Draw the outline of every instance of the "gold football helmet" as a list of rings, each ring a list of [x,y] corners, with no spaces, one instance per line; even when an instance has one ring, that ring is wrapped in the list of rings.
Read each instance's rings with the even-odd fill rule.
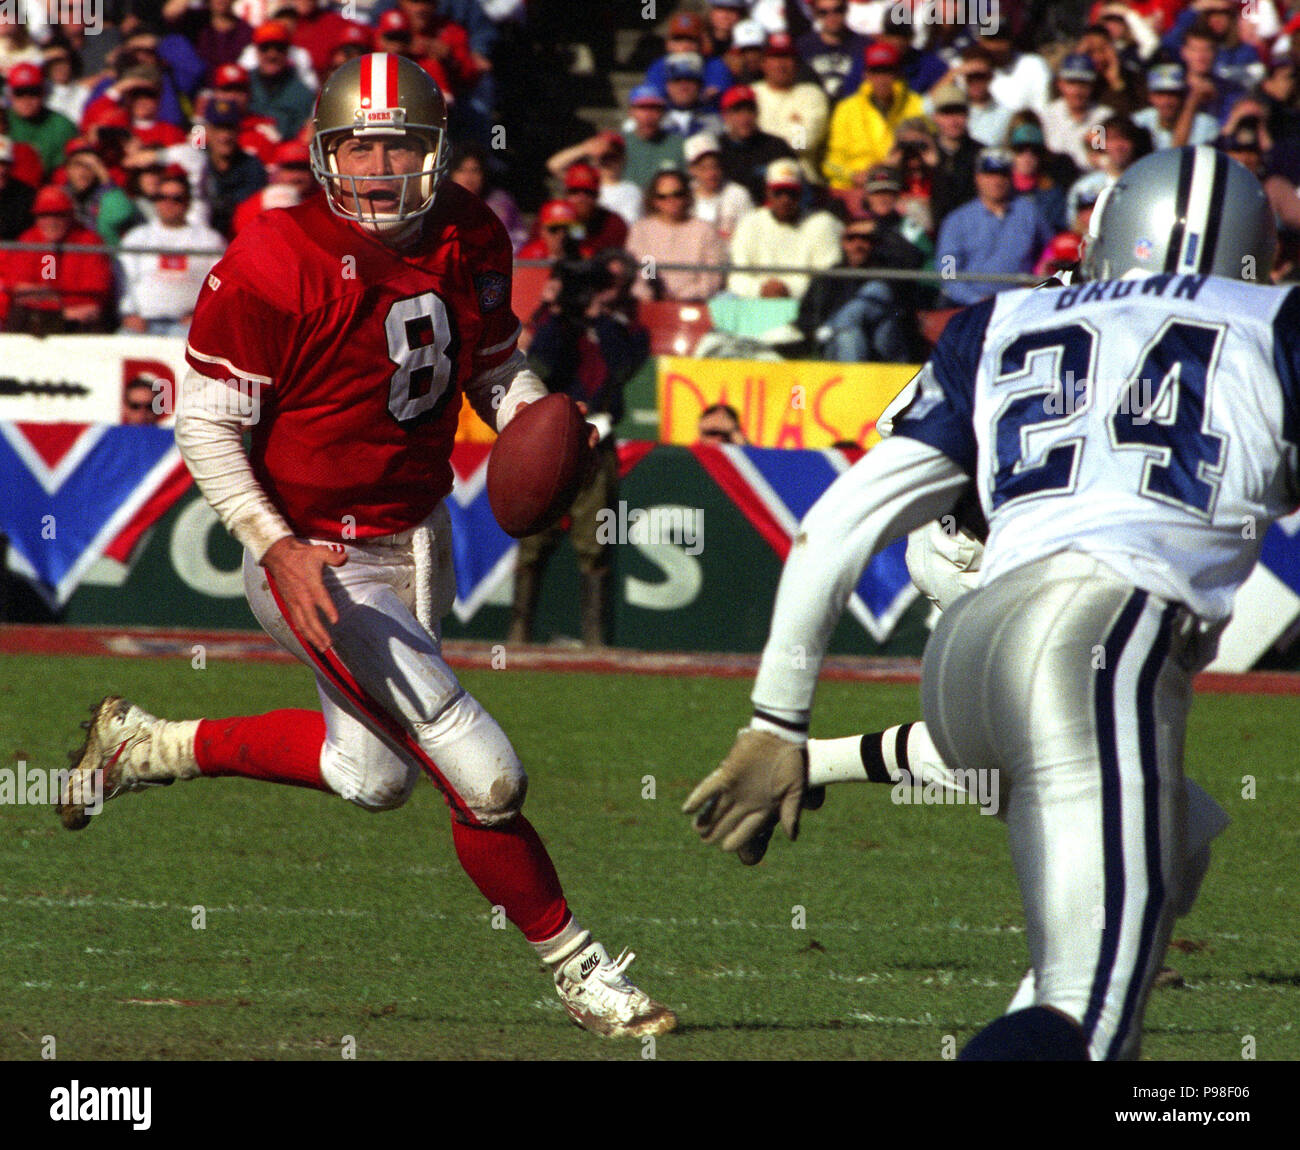
[[[325,188],[329,205],[336,214],[379,232],[396,230],[429,211],[450,166],[451,150],[447,137],[447,104],[435,80],[416,63],[394,53],[372,53],[344,62],[326,80],[317,98],[313,123],[314,135],[310,146],[312,171]],[[415,136],[425,148],[421,169],[410,174],[344,175],[339,172],[336,152],[340,144],[349,138],[402,137]],[[371,200],[369,208],[363,199],[367,181],[402,182],[393,211],[380,211]]]

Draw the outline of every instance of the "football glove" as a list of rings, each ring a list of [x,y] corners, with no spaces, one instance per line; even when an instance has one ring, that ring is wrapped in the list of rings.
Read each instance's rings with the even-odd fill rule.
[[[739,732],[735,744],[720,766],[697,786],[684,804],[683,812],[695,815],[694,827],[705,843],[738,853],[742,862],[751,866],[761,860],[778,822],[792,842],[797,838],[800,812],[804,804],[807,782],[807,749],[772,734],[747,728]]]

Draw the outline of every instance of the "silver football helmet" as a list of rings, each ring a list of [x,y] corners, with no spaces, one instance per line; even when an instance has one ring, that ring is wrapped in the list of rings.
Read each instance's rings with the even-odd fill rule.
[[[1213,148],[1205,145],[1158,150],[1133,164],[1097,199],[1076,280],[1118,279],[1131,272],[1208,274],[1267,283],[1277,249],[1276,220],[1259,180],[1243,165]]]
[[[324,83],[316,103],[313,122],[314,134],[310,147],[312,171],[325,188],[331,210],[378,233],[399,229],[431,209],[437,190],[450,168],[451,150],[447,135],[447,112],[445,100],[436,82],[422,67],[407,58],[387,53],[374,53],[352,59],[339,66]],[[410,137],[418,141],[424,151],[419,171],[403,175],[365,176],[340,174],[336,150],[347,138]],[[367,182],[382,180],[387,183],[399,181],[400,192],[391,211],[365,207]]]

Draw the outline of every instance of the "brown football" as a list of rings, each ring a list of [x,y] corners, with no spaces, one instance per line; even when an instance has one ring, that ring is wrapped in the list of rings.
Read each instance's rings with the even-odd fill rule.
[[[586,475],[590,453],[587,424],[576,403],[565,394],[554,393],[528,405],[516,415],[498,437],[492,449],[487,467],[486,486],[491,509],[499,525],[515,539],[549,528],[567,512]]]

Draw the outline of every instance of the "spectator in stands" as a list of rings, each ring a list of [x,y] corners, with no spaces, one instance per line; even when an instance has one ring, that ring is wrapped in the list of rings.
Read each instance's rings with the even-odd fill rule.
[[[224,98],[215,98],[209,102],[206,114],[206,162],[200,180],[200,193],[210,208],[209,223],[216,230],[227,237],[231,232],[234,212],[241,203],[263,188],[269,182],[265,168],[256,157],[242,150],[239,145],[239,132],[242,116],[238,106]]]
[[[153,374],[145,372],[132,377],[123,387],[120,418],[121,425],[138,426],[150,426],[158,423],[162,417],[161,402],[156,406],[155,402],[161,393],[161,387],[155,392],[155,383],[161,383]]]
[[[809,272],[833,266],[840,256],[839,236],[843,225],[828,212],[819,210],[805,213],[801,203],[804,191],[801,169],[794,159],[775,160],[767,170],[765,204],[740,220],[730,244],[731,263],[736,267],[775,266],[808,271],[770,272],[731,271],[727,283],[728,291],[745,298],[801,297],[809,285]]]
[[[1035,266],[1033,274],[1044,279],[1074,270],[1078,265],[1082,252],[1082,238],[1073,231],[1066,230],[1060,233],[1051,240]]]
[[[140,23],[126,35],[117,51],[112,54],[112,73],[92,86],[81,127],[85,130],[89,128],[88,119],[99,100],[118,101],[117,82],[133,68],[148,67],[156,69],[161,76],[159,119],[183,128],[187,122],[183,104],[196,91],[205,71],[203,63],[187,39],[178,35],[161,36],[156,28]]]
[[[1160,47],[1159,36],[1152,23],[1133,7],[1119,0],[1112,1],[1095,7],[1090,18],[1104,27],[1125,69],[1141,68],[1156,55]]]
[[[1198,108],[1197,102],[1190,99],[1185,68],[1180,64],[1173,63],[1153,66],[1147,74],[1147,104],[1132,116],[1134,123],[1150,132],[1155,149],[1210,143],[1218,133],[1218,121]]]
[[[1055,231],[1060,232],[1067,228],[1067,186],[1046,160],[1047,155],[1042,131],[1035,119],[1017,124],[1011,131],[1008,144],[1013,155],[1012,181],[1014,194],[1018,197],[1028,197],[1035,200],[1040,213]],[[1066,161],[1069,176],[1073,174],[1073,165]]]
[[[0,74],[7,74],[14,66],[25,63],[41,65],[42,59],[40,47],[34,43],[25,20],[16,19],[17,14],[12,7],[7,10],[0,10]]]
[[[796,39],[795,47],[799,57],[817,76],[829,101],[833,104],[857,91],[864,77],[864,54],[868,43],[866,38],[850,30],[847,25],[848,0],[815,0],[811,10],[816,18],[811,29]]]
[[[1098,101],[1114,113],[1129,115],[1143,105],[1145,68],[1137,61],[1126,62],[1112,41],[1109,30],[1104,24],[1093,24],[1086,28],[1078,43],[1077,51],[1090,58],[1097,75],[1095,95]]]
[[[215,96],[224,98],[235,105],[241,113],[238,139],[241,149],[254,155],[266,166],[273,162],[275,151],[282,139],[276,120],[270,116],[251,112],[251,82],[249,74],[237,64],[220,65],[213,75],[211,91],[199,105],[200,116],[206,112],[207,102]]]
[[[720,57],[724,55],[731,46],[736,27],[746,19],[749,7],[749,0],[709,0],[706,34],[708,38],[709,54]]]
[[[643,188],[661,167],[678,167],[683,161],[684,137],[677,133],[667,131],[664,126],[666,99],[652,86],[642,85],[632,90],[629,97],[631,128],[624,133],[625,145],[625,178]]]
[[[899,207],[903,189],[902,173],[888,164],[879,164],[867,171],[862,190],[862,200],[866,210],[864,215],[877,223],[873,244],[875,256],[882,266],[916,269],[926,266],[934,252],[934,241],[913,217],[904,214]]]
[[[13,176],[14,158],[14,144],[7,136],[0,136],[0,240],[11,241],[33,225],[31,209],[36,190]]]
[[[62,162],[65,145],[78,134],[76,126],[65,116],[46,106],[44,74],[37,64],[21,63],[14,66],[8,74],[9,136],[13,141],[30,144],[39,153],[45,174],[53,172]]]
[[[954,83],[945,83],[932,90],[933,117],[936,127],[936,161],[932,176],[930,207],[933,228],[937,229],[947,214],[976,195],[974,175],[975,163],[982,146],[968,133],[969,105],[962,89]]]
[[[639,185],[625,178],[627,148],[624,137],[618,132],[602,131],[584,141],[555,153],[547,162],[547,167],[553,176],[561,176],[574,162],[586,162],[598,171],[600,178],[599,204],[617,213],[630,225],[640,217],[643,211],[643,192]]]
[[[36,224],[18,237],[21,243],[46,245],[46,251],[10,251],[0,256],[0,308],[5,314],[5,331],[42,335],[61,333],[101,333],[109,330],[113,304],[113,269],[107,254],[58,250],[64,245],[101,246],[98,235],[75,224],[72,200],[64,189],[47,185],[38,192],[31,208]]]
[[[1067,155],[1082,173],[1095,167],[1101,140],[1096,131],[1099,124],[1110,114],[1108,109],[1094,99],[1097,74],[1090,58],[1079,52],[1064,57],[1057,74],[1058,98],[1052,101],[1042,116],[1042,125],[1047,147],[1052,151]]]
[[[128,116],[131,133],[145,148],[165,148],[186,141],[186,133],[173,124],[158,119],[161,96],[161,73],[155,68],[140,66],[127,71],[117,85],[122,105]]]
[[[282,23],[271,21],[260,26],[254,33],[253,41],[257,52],[257,69],[250,74],[250,110],[256,114],[268,116],[274,120],[282,139],[290,139],[298,135],[312,115],[315,99],[314,94],[296,76],[288,58],[290,39],[288,30]]]
[[[1206,21],[1198,20],[1187,29],[1178,52],[1178,57],[1185,67],[1190,96],[1200,108],[1220,123],[1224,121],[1236,100],[1244,91],[1237,81],[1219,74],[1217,66],[1218,40]]]
[[[349,23],[339,31],[330,55],[329,71],[331,72],[349,60],[362,56],[376,50],[375,33],[368,27],[358,24]]]
[[[536,234],[516,253],[519,260],[543,260],[554,261],[569,258],[579,258],[581,253],[575,234],[578,228],[578,217],[571,203],[565,198],[544,203],[538,215]]]
[[[83,73],[80,55],[72,49],[60,38],[56,36],[43,51],[43,69],[48,85],[47,106],[65,116],[75,124],[79,123],[89,96],[89,90],[81,81]]]
[[[729,444],[742,446],[748,445],[749,441],[742,428],[738,412],[730,405],[723,403],[715,403],[707,407],[702,411],[697,423],[698,442],[716,445]]]
[[[720,156],[726,179],[743,185],[756,203],[766,197],[766,171],[776,159],[795,157],[787,142],[758,128],[756,97],[751,87],[737,86],[725,93],[721,101],[724,131],[717,135],[720,147]]]
[[[1126,116],[1112,115],[1100,124],[1099,136],[1102,146],[1098,154],[1097,166],[1093,171],[1084,173],[1071,187],[1069,196],[1077,202],[1078,194],[1086,190],[1099,196],[1104,189],[1114,184],[1129,166],[1152,151],[1151,136]]]
[[[277,144],[268,173],[270,181],[264,188],[241,203],[235,211],[232,224],[232,234],[236,235],[261,214],[269,210],[292,207],[304,201],[319,190],[310,165],[309,146],[295,139]]]
[[[618,457],[612,430],[623,416],[623,388],[650,354],[646,329],[628,325],[620,314],[611,313],[605,306],[612,283],[608,269],[600,260],[561,269],[562,285],[550,316],[541,323],[528,349],[528,363],[552,392],[562,392],[586,404],[589,419],[601,432],[591,476],[576,495],[570,513],[570,539],[578,558],[581,579],[578,599],[583,644],[592,647],[604,646],[609,573],[608,549],[613,540],[600,530],[605,511],[617,501]],[[509,642],[530,642],[543,571],[565,530],[559,526],[519,541]]]
[[[1292,179],[1300,179],[1300,92],[1296,65],[1288,54],[1279,54],[1271,61],[1266,79],[1261,83],[1256,95],[1265,104],[1268,129],[1276,144],[1289,154],[1283,164]],[[1293,156],[1296,162],[1289,162]]]
[[[501,221],[510,237],[512,246],[517,253],[527,241],[528,230],[516,201],[508,192],[492,183],[486,152],[475,142],[457,144],[453,157],[449,178],[482,199]]]
[[[914,311],[903,308],[889,280],[852,278],[822,274],[814,277],[801,302],[796,323],[811,346],[816,357],[837,362],[914,362],[918,352],[919,335],[915,327]],[[873,260],[876,222],[868,218],[847,223],[840,239],[843,254],[835,269],[866,269],[880,266]]]
[[[707,110],[716,109],[719,95],[733,84],[733,77],[723,61],[713,53],[703,20],[695,12],[678,12],[670,19],[666,36],[666,55],[654,61],[647,70],[644,82],[658,89],[671,105],[682,106],[682,100],[675,99],[669,85],[672,70],[670,63],[675,55],[699,55],[700,89],[693,100]]]
[[[724,240],[730,240],[740,219],[755,209],[753,200],[743,185],[726,179],[717,138],[705,132],[691,137],[685,142],[685,156],[690,174],[695,216],[713,226]]]
[[[916,46],[913,9],[906,5],[891,2],[885,12],[882,26],[870,43],[890,43],[898,50],[902,79],[908,89],[923,95],[945,78],[948,68],[943,57],[928,48]]]
[[[600,179],[598,171],[590,164],[579,162],[569,166],[564,177],[565,196],[575,211],[577,218],[577,234],[586,255],[593,255],[607,248],[625,248],[628,226],[619,214],[599,205]]]
[[[241,54],[252,42],[253,27],[234,13],[235,0],[207,0],[198,6],[186,5],[183,0],[173,0],[163,6],[163,14],[169,29],[180,33],[190,40],[209,73],[222,66],[237,63]]]
[[[700,131],[717,131],[718,119],[710,103],[703,97],[703,58],[697,53],[674,53],[665,59],[665,86],[667,90],[666,128],[686,137]]]
[[[829,121],[829,102],[819,83],[797,80],[796,66],[797,58],[793,41],[784,32],[769,36],[763,62],[763,80],[753,85],[758,111],[759,129],[786,140],[799,161],[806,181],[821,184],[820,160],[824,151]]]
[[[328,73],[332,50],[339,41],[344,28],[350,22],[324,2],[318,5],[317,0],[293,0],[297,16],[296,24],[291,33],[286,35],[284,53],[286,59],[289,42],[305,49],[309,55],[319,81],[323,81]],[[254,44],[260,43],[254,35]]]
[[[309,51],[291,42],[287,55],[295,75],[313,93],[319,90],[320,85]],[[268,11],[269,19],[282,25],[292,35],[297,25],[297,12],[291,0],[280,0],[269,5]],[[236,63],[251,75],[258,67],[258,50],[250,34],[250,42],[241,52]]]
[[[180,173],[162,179],[155,201],[156,220],[130,230],[123,239],[119,260],[122,284],[119,307],[123,330],[139,334],[187,337],[195,301],[204,282],[225,246],[222,237],[206,225],[185,222],[190,203],[189,181]],[[165,250],[161,252],[139,252],[140,248]]]
[[[1268,173],[1266,158],[1269,151],[1269,143],[1261,129],[1260,121],[1254,117],[1245,117],[1229,131],[1222,134],[1214,141],[1215,147],[1245,166],[1262,182]]]
[[[1249,90],[1265,77],[1265,69],[1255,46],[1242,41],[1240,25],[1241,7],[1237,0],[1198,0],[1182,11],[1168,34],[1164,37],[1162,47],[1171,55],[1177,54],[1194,34],[1204,43],[1208,42],[1213,53],[1212,75],[1222,97],[1226,98],[1227,106],[1218,110],[1221,121],[1237,95]]]
[[[77,223],[96,232],[105,244],[117,245],[126,232],[140,222],[141,218],[129,196],[112,179],[89,139],[79,137],[68,143],[66,150],[67,162],[64,168],[66,188],[72,199]]]
[[[969,129],[971,136],[984,146],[1000,146],[1006,141],[1013,110],[999,103],[992,94],[993,65],[991,56],[980,44],[974,44],[965,49],[951,79],[965,87],[969,108]]]
[[[1031,273],[1043,248],[1053,237],[1053,231],[1033,200],[1013,196],[1012,183],[1013,156],[1005,149],[985,149],[976,164],[977,199],[951,212],[939,232],[936,248],[936,263],[944,273]],[[1007,283],[945,280],[944,289],[948,306],[964,306],[1013,285]]]
[[[906,87],[901,77],[900,54],[896,46],[886,41],[877,41],[868,47],[864,58],[866,78],[858,91],[836,105],[831,118],[824,173],[832,189],[847,190],[860,183],[867,169],[885,159],[893,146],[895,128],[903,119],[924,116],[924,108],[921,97]]]
[[[715,228],[692,214],[692,197],[688,177],[681,171],[660,172],[652,181],[647,196],[647,214],[631,226],[626,249],[640,261],[643,271],[634,286],[634,294],[641,299],[662,299],[682,301],[705,301],[723,286],[723,273],[718,268],[725,263],[727,254],[724,242]],[[662,264],[704,264],[711,270],[673,270],[662,268]]]
[[[1052,72],[1046,61],[1038,53],[1018,51],[1013,45],[1009,16],[1003,16],[994,27],[982,29],[981,44],[990,56],[994,73],[990,90],[994,99],[1012,112],[1030,108],[1042,117],[1051,98]]]
[[[920,117],[902,121],[895,132],[895,144],[885,161],[895,168],[899,174],[901,186],[896,209],[913,222],[918,230],[928,237],[935,234],[931,205],[932,182],[940,157],[935,135],[926,119]]]
[[[762,65],[767,39],[767,33],[761,24],[753,20],[744,20],[737,25],[733,32],[730,46],[723,59],[733,77],[733,86],[750,86],[763,78]]]

